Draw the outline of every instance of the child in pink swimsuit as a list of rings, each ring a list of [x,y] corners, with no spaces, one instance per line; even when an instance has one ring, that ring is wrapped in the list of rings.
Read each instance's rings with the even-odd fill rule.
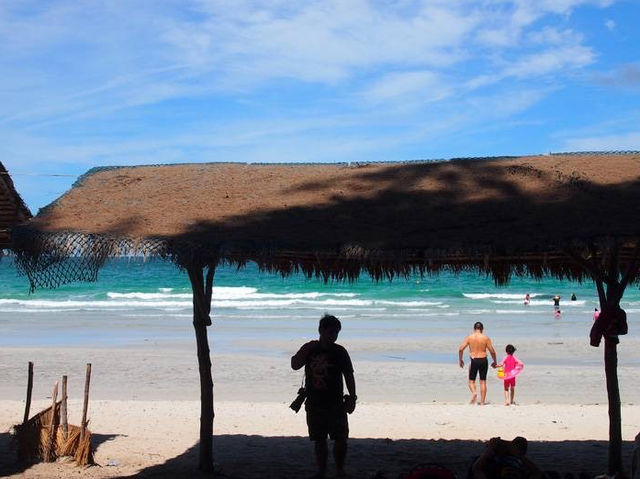
[[[514,353],[516,349],[512,344],[508,344],[505,349],[507,355],[498,366],[502,366],[504,369],[504,373],[505,377],[504,382],[505,404],[507,406],[514,404],[515,389],[516,381],[515,376],[509,377],[512,371],[519,365],[523,368],[523,363],[516,358],[513,353]]]

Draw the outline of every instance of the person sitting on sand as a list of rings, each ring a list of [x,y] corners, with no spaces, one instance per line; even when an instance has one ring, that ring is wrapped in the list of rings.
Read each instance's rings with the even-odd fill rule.
[[[508,377],[510,372],[515,369],[518,364],[522,365],[522,362],[513,355],[516,349],[512,344],[508,344],[505,349],[507,355],[498,366],[504,367],[504,372],[506,379],[504,379],[504,383],[505,405],[508,406],[516,403],[514,401],[516,380],[515,376],[513,377]]]
[[[560,309],[556,309],[554,313],[554,319],[560,319],[562,314],[562,311]]]
[[[319,339],[305,343],[291,359],[291,367],[295,370],[305,367],[306,400],[305,409],[310,440],[315,442],[315,453],[318,471],[314,478],[324,478],[328,456],[327,435],[334,441],[333,453],[338,477],[345,477],[344,466],[347,450],[347,441],[349,432],[347,414],[354,411],[357,397],[352,362],[346,349],[335,342],[341,329],[340,320],[326,313],[319,322]],[[343,376],[349,395],[343,396]]]
[[[463,352],[469,346],[471,362],[469,369],[469,377],[468,386],[471,392],[471,397],[470,404],[475,404],[477,396],[476,387],[476,378],[479,372],[480,376],[481,399],[480,404],[484,405],[486,401],[487,388],[486,379],[488,369],[487,350],[489,350],[493,360],[491,367],[495,369],[497,359],[495,350],[489,337],[483,333],[483,324],[480,322],[475,322],[473,333],[466,337],[459,348],[459,364],[462,369],[464,367]]]
[[[543,477],[542,471],[529,459],[526,456],[528,445],[526,438],[519,436],[510,441],[503,440],[499,437],[495,437],[490,439],[485,450],[481,456],[476,459],[471,467],[469,477],[472,479],[499,479],[506,478],[529,479],[537,479]]]

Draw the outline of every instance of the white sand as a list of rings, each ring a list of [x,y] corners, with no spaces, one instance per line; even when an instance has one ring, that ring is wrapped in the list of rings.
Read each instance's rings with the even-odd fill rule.
[[[141,348],[98,349],[2,348],[0,354],[0,475],[29,478],[82,477],[194,477],[197,460],[199,397],[195,352],[189,347],[168,348],[151,345]],[[454,468],[462,478],[471,459],[483,451],[482,441],[498,435],[508,439],[520,434],[530,439],[530,456],[546,470],[599,474],[606,470],[608,421],[602,365],[595,360],[582,366],[528,365],[518,380],[517,393],[518,407],[503,407],[501,385],[495,377],[490,377],[489,406],[467,406],[466,373],[454,364],[409,363],[401,360],[393,362],[360,361],[355,364],[360,406],[350,418],[351,436],[348,467],[354,477],[370,478],[378,471],[393,479],[416,463],[436,461]],[[214,356],[216,411],[214,447],[216,462],[228,478],[307,477],[313,472],[313,458],[303,414],[295,414],[287,407],[299,386],[301,373],[289,370],[287,356],[229,356]],[[36,361],[33,412],[49,405],[50,385],[64,373],[69,374],[71,423],[79,423],[84,363],[89,360],[94,365],[89,415],[98,466],[81,471],[67,463],[41,464],[22,470],[14,465],[7,430],[23,416],[27,360]],[[620,376],[623,404],[623,432],[625,461],[630,457],[631,441],[640,429],[640,405],[631,403],[639,398],[638,366],[621,361]]]
[[[603,472],[606,465],[607,414],[605,406],[556,405],[526,405],[507,408],[501,405],[475,406],[452,404],[408,404],[363,402],[350,419],[352,445],[348,463],[353,477],[369,477],[377,471],[385,471],[392,479],[418,462],[439,461],[463,473],[471,458],[482,451],[483,445],[476,440],[498,435],[509,439],[516,435],[523,435],[531,441],[531,456],[545,469],[594,473]],[[199,403],[195,401],[137,401],[97,400],[91,402],[90,413],[97,462],[103,466],[84,470],[81,475],[92,478],[129,476],[144,471],[152,477],[188,477],[193,471],[196,458],[195,444],[198,436]],[[233,477],[297,477],[297,473],[311,474],[313,467],[311,446],[305,436],[304,415],[294,414],[285,403],[251,402],[219,402],[216,407],[215,433],[216,461],[225,473]],[[68,477],[78,473],[74,465],[58,464],[37,465],[11,477]],[[23,414],[23,402],[6,400],[1,402],[0,429],[4,431]],[[625,440],[630,440],[640,428],[640,405],[623,407]],[[79,423],[81,402],[70,401],[71,423]],[[40,400],[33,407],[45,407],[49,402]],[[4,453],[3,458],[8,462],[12,456]],[[624,452],[629,455],[629,444]]]

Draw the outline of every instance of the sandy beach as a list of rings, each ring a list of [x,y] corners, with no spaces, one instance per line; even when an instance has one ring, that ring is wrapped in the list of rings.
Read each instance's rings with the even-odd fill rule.
[[[196,359],[189,345],[171,347],[149,344],[144,347],[118,348],[2,348],[0,358],[5,381],[0,388],[1,474],[11,477],[37,478],[72,477],[196,477],[197,447],[199,411]],[[606,471],[608,422],[603,370],[598,364],[568,367],[532,365],[522,376],[517,391],[518,406],[504,407],[500,381],[489,377],[489,404],[483,407],[467,405],[466,373],[454,364],[398,362],[359,361],[356,366],[360,403],[350,419],[351,438],[348,467],[351,477],[368,478],[377,474],[394,479],[418,463],[435,462],[447,465],[463,478],[472,458],[482,452],[485,440],[495,435],[509,439],[520,434],[530,439],[530,456],[544,469],[593,475]],[[214,426],[215,461],[220,471],[230,478],[285,478],[311,476],[314,466],[303,414],[294,414],[288,407],[299,385],[301,374],[288,369],[288,357],[214,355],[216,414]],[[49,405],[50,387],[62,371],[69,375],[70,423],[79,424],[84,363],[91,358],[93,374],[89,415],[97,466],[81,470],[69,463],[40,464],[24,469],[15,464],[8,431],[23,415],[27,362],[30,358],[36,362],[33,412]],[[637,366],[625,366],[622,359],[620,370],[622,399],[624,454],[629,462],[633,438],[640,430],[640,406],[629,400],[638,398]],[[626,347],[632,347],[637,340],[630,338]]]

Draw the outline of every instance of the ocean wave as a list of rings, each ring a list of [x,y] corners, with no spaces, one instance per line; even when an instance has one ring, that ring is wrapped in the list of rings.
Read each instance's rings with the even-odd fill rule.
[[[535,312],[531,310],[502,310],[498,309],[494,311],[497,314],[534,314],[534,313],[538,314],[538,312]]]
[[[519,299],[521,302],[524,301],[525,294],[507,293],[463,293],[463,296],[470,299],[490,299],[494,298],[501,299]],[[529,295],[532,298],[538,296],[540,294],[533,293]]]
[[[213,287],[212,294],[212,299],[217,300],[244,299],[312,299],[330,296],[337,297],[353,298],[357,296],[357,293],[328,293],[318,292],[296,293],[258,293],[258,288],[246,287]],[[107,297],[111,299],[139,299],[143,300],[174,299],[192,299],[192,293],[172,293],[172,288],[159,288],[160,292],[146,293],[148,292],[130,292],[126,293],[114,292],[107,292]],[[161,291],[167,289],[171,291]]]
[[[553,302],[550,300],[533,300],[528,304],[531,306],[550,306]],[[585,300],[577,300],[575,301],[565,302],[561,304],[561,307],[574,306],[584,306],[586,302]],[[492,303],[499,304],[520,304],[518,305],[524,304],[522,300],[518,301],[508,300],[491,300]]]
[[[149,293],[135,292],[127,293],[107,292],[107,297],[111,299],[136,299],[147,300],[168,299],[172,298],[177,299],[192,299],[192,293],[177,293],[173,294],[165,293]]]
[[[60,310],[114,310],[152,308],[157,309],[188,309],[192,307],[191,295],[156,296],[163,293],[119,293],[111,294],[107,300],[42,300],[0,299],[0,311],[15,310],[21,307],[27,311]],[[211,304],[215,308],[246,309],[273,308],[291,308],[362,307],[385,307],[418,308],[429,306],[437,306],[441,307],[441,303],[424,301],[394,301],[367,299],[357,299],[346,297],[331,298],[327,295],[309,297],[294,297],[283,295],[279,295],[271,299],[245,297],[241,299],[226,299],[218,300],[214,297]]]

